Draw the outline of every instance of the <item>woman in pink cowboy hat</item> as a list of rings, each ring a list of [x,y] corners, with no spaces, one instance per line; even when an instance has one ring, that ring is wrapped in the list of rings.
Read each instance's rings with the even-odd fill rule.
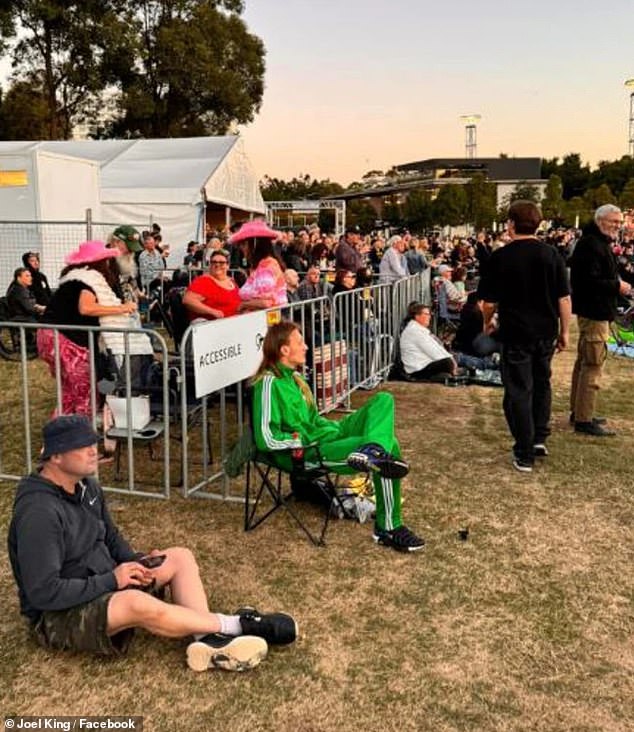
[[[279,233],[269,228],[263,220],[254,220],[245,223],[230,239],[230,243],[235,244],[245,240],[250,241],[250,259],[251,271],[245,283],[240,289],[240,296],[248,309],[268,308],[288,304],[286,286],[282,265],[274,254],[273,241],[278,238]]]
[[[42,322],[57,325],[73,325],[100,326],[100,318],[111,316],[128,315],[136,310],[136,304],[131,302],[122,303],[116,296],[112,287],[117,276],[109,260],[120,255],[118,249],[107,248],[103,241],[85,241],[65,258],[67,266],[61,272],[58,286],[42,318]],[[62,391],[62,413],[67,414],[77,413],[91,417],[89,331],[59,330],[59,345],[60,377]],[[37,336],[38,354],[49,366],[52,376],[56,372],[54,330],[40,329]]]

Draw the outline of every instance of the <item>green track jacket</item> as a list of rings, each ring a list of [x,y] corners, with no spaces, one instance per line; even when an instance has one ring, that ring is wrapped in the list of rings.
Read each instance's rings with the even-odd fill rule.
[[[277,367],[281,375],[277,376],[272,372],[267,372],[253,384],[252,398],[253,410],[253,429],[255,441],[258,449],[266,451],[292,448],[298,446],[292,434],[296,431],[302,444],[329,442],[336,439],[340,433],[339,424],[319,415],[313,399],[308,397],[309,389],[306,383],[304,392],[298,381],[304,379],[292,369],[278,363]]]

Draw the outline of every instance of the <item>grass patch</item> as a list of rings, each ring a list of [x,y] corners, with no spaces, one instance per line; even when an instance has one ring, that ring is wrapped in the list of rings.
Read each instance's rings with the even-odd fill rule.
[[[412,471],[404,486],[406,523],[426,537],[428,545],[423,555],[403,556],[372,544],[369,527],[334,521],[326,550],[313,548],[288,520],[278,515],[247,535],[242,532],[242,506],[173,496],[169,501],[111,496],[114,516],[128,538],[140,549],[185,544],[197,554],[213,608],[227,612],[244,603],[290,610],[300,621],[300,639],[291,649],[273,650],[259,669],[247,675],[191,674],[184,662],[185,641],[164,641],[140,632],[128,657],[115,661],[48,653],[33,645],[18,614],[17,600],[3,541],[0,583],[4,620],[0,633],[0,700],[3,714],[145,714],[146,729],[168,731],[199,727],[238,731],[355,732],[359,730],[593,732],[631,730],[634,687],[632,530],[634,511],[631,443],[634,432],[633,362],[610,357],[600,398],[600,410],[620,432],[616,438],[603,440],[574,435],[568,424],[568,391],[574,353],[555,357],[553,433],[548,443],[552,454],[527,477],[512,471],[510,441],[502,415],[500,390],[473,387],[452,389],[428,384],[389,384],[397,404],[397,430]],[[17,366],[0,362],[3,383],[1,441],[3,463],[21,464],[21,398]],[[32,405],[33,443],[52,400],[43,389]],[[14,484],[0,485],[0,520],[5,537],[10,515]],[[457,531],[469,527],[469,540],[460,542]],[[34,362],[35,378],[50,379]],[[139,471],[157,469],[139,460]],[[357,405],[370,395],[356,394]]]

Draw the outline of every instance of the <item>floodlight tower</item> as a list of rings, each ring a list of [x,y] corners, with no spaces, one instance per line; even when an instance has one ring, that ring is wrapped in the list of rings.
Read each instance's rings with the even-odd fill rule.
[[[477,156],[477,128],[476,126],[482,115],[476,114],[471,114],[469,115],[461,115],[460,118],[465,126],[465,155],[467,159],[475,159]]]
[[[629,115],[628,138],[628,154],[632,157],[634,157],[634,77],[625,81],[625,87],[630,90],[630,108]]]

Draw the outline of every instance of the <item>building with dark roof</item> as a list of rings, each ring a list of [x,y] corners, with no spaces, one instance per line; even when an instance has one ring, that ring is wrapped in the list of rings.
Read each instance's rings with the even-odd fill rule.
[[[543,196],[547,181],[541,177],[541,158],[498,157],[494,158],[434,158],[393,166],[394,175],[387,176],[363,187],[331,197],[346,200],[365,200],[372,205],[380,216],[386,199],[390,198],[397,203],[403,203],[412,190],[428,190],[434,198],[443,185],[466,185],[475,174],[482,174],[487,181],[496,184],[497,206],[501,205],[505,197],[514,191],[518,185],[531,185],[536,187]]]

